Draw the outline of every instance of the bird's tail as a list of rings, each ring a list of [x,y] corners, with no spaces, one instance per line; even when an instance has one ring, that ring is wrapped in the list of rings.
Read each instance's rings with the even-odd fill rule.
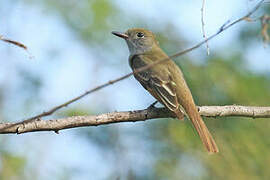
[[[201,140],[209,153],[215,153],[219,152],[218,148],[211,134],[205,124],[198,112],[196,108],[192,110],[192,109],[189,108],[185,110],[190,119],[192,123],[195,128],[201,139]],[[182,114],[180,110],[176,112],[175,113],[178,119],[182,120],[183,118],[183,112]]]

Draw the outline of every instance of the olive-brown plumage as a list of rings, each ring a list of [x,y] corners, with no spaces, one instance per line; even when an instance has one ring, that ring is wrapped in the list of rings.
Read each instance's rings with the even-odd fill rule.
[[[183,116],[180,109],[182,107],[194,126],[200,137],[208,152],[214,153],[218,152],[218,148],[215,142],[202,119],[198,112],[191,93],[186,83],[182,73],[179,67],[170,59],[168,60],[153,66],[144,71],[134,74],[135,77],[145,89],[161,103],[165,106],[171,111],[175,113],[177,117],[181,120]],[[159,46],[157,42],[153,33],[147,30],[139,28],[135,28],[133,29],[129,29],[126,33],[112,32],[113,34],[122,38],[126,40],[130,53],[129,60],[129,64],[133,71],[137,69],[163,59],[169,58]]]

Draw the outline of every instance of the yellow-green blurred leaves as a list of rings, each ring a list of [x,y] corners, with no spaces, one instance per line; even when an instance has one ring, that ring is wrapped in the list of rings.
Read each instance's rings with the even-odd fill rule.
[[[24,158],[10,154],[11,153],[2,152],[1,155],[1,161],[0,175],[0,179],[6,180],[13,179],[24,179],[23,176],[23,171],[25,167],[26,162]]]

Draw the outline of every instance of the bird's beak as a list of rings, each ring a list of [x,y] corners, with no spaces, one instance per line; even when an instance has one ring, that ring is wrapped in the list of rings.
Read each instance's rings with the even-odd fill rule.
[[[115,31],[112,31],[112,34],[124,39],[128,39],[128,35],[127,34]]]

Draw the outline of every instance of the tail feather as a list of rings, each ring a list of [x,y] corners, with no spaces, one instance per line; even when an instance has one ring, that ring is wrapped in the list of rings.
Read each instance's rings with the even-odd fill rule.
[[[201,140],[209,153],[215,153],[219,152],[218,148],[212,136],[204,122],[201,117],[197,111],[197,110],[186,109],[186,112],[190,119],[192,123],[195,128],[201,139]],[[175,113],[178,119],[182,120],[183,118],[183,112],[182,114],[180,110],[176,112]]]

